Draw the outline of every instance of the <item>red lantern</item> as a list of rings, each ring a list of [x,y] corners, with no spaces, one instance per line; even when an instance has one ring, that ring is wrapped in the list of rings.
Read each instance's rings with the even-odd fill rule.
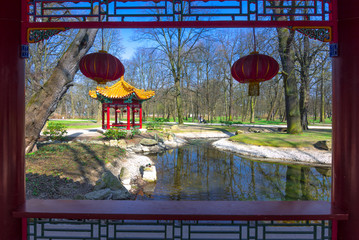
[[[231,69],[231,73],[234,79],[241,83],[249,83],[249,89],[248,96],[259,96],[259,82],[261,82],[269,80],[276,76],[279,70],[279,65],[277,61],[273,58],[269,56],[261,54],[257,52],[252,52],[250,55],[242,57],[234,63]]]
[[[116,80],[123,76],[125,71],[123,64],[113,55],[109,54],[105,51],[99,51],[99,52],[86,55],[81,58],[79,65],[81,72],[87,77],[95,81],[99,84],[105,84],[108,82]]]

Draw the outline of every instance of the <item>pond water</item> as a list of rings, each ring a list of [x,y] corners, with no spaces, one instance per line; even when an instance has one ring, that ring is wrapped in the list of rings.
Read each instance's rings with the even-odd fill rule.
[[[232,153],[220,151],[212,147],[209,141],[199,140],[194,140],[189,144],[177,149],[170,150],[164,153],[160,153],[151,157],[155,163],[157,171],[157,182],[146,186],[143,190],[144,195],[139,199],[170,200],[236,200],[240,201],[257,200],[321,200],[330,201],[330,189],[331,183],[330,168],[324,168],[274,163],[255,161],[238,156]]]

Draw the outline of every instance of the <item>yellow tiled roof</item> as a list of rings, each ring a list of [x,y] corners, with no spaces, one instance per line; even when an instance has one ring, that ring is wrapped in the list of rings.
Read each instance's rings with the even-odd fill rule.
[[[135,94],[138,100],[145,100],[149,99],[155,95],[155,91],[146,91],[142,89],[138,89],[134,87],[125,81],[124,81],[123,77],[120,78],[122,79],[112,86],[103,88],[102,87],[98,87],[94,90],[89,91],[89,95],[93,98],[96,99],[98,94],[111,99],[126,99],[132,95],[130,94]]]

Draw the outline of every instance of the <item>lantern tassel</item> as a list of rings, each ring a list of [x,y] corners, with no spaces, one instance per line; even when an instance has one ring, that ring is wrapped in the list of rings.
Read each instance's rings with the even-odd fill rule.
[[[248,96],[259,96],[260,90],[259,82],[250,82],[249,85],[248,92]]]

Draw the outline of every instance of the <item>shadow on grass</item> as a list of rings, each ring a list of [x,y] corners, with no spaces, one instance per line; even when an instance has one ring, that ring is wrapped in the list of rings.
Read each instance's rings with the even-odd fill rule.
[[[54,176],[41,174],[26,173],[26,199],[75,199],[77,195],[83,195],[93,190],[93,186],[91,184],[78,182],[71,179],[62,178],[58,176]]]

